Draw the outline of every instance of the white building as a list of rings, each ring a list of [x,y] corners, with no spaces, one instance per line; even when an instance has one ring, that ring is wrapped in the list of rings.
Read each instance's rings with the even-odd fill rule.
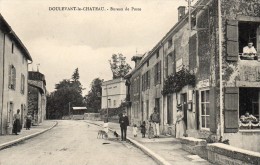
[[[106,81],[102,83],[102,103],[101,108],[104,109],[108,107],[109,108],[115,108],[119,107],[124,100],[125,100],[126,96],[126,91],[125,80],[121,78],[120,78],[118,79],[117,79]]]

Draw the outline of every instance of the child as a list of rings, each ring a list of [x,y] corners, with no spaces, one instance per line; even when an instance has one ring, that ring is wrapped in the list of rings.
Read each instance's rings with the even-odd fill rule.
[[[145,138],[146,130],[146,124],[144,120],[141,126],[140,125],[141,128],[142,138]]]
[[[108,121],[106,119],[103,124],[103,129],[108,135]]]
[[[134,137],[137,137],[137,125],[135,124],[134,123],[133,132]]]

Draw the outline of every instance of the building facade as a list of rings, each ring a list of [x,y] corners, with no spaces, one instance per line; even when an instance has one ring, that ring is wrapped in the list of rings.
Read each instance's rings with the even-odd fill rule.
[[[0,64],[1,62],[0,69],[0,74],[1,78],[0,85],[0,134],[11,134],[12,132],[13,115],[17,112],[17,109],[20,109],[21,118],[21,122],[24,123],[24,118],[27,113],[28,86],[27,82],[28,78],[28,61],[33,61],[27,49],[26,48],[11,28],[4,18],[0,14]]]
[[[117,79],[106,81],[102,83],[102,94],[101,107],[102,109],[111,108],[118,108],[121,104],[124,100],[125,101],[126,96],[126,92],[125,81],[123,78],[118,78],[120,79]]]
[[[29,113],[32,117],[32,123],[35,125],[37,125],[43,122],[46,118],[46,94],[47,96],[46,85],[45,76],[41,73],[39,72],[31,71],[29,72],[28,83],[28,115]]]
[[[160,123],[161,133],[175,135],[175,125],[176,121],[177,105],[181,103],[184,117],[184,122],[186,126],[186,136],[198,138],[207,138],[212,135],[218,140],[221,136],[225,139],[229,139],[231,145],[242,148],[259,152],[260,129],[259,122],[260,100],[259,93],[260,81],[259,77],[260,57],[248,58],[243,58],[243,48],[249,40],[253,43],[259,54],[260,42],[260,2],[255,0],[251,1],[240,0],[236,1],[219,0],[198,0],[194,6],[190,9],[190,14],[185,12],[185,7],[178,7],[179,20],[151,51],[141,57],[136,55],[133,59],[136,63],[135,69],[125,77],[129,83],[127,82],[131,103],[128,107],[129,115],[133,124],[137,124],[143,121],[147,121],[155,106],[159,109],[161,122]],[[244,122],[240,119],[247,111],[258,119],[256,121],[248,122]]]

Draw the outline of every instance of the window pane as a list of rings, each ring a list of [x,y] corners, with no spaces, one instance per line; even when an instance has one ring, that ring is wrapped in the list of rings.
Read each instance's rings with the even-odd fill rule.
[[[206,128],[210,128],[210,117],[208,116],[206,116]]]
[[[209,107],[209,103],[207,103],[205,104],[206,108],[206,115],[210,115],[209,111],[210,111]]]
[[[205,94],[203,90],[201,93],[201,102],[204,102],[205,100]]]
[[[206,102],[209,102],[209,90],[207,90],[206,93]]]
[[[201,104],[201,114],[204,115],[205,115],[205,104]]]
[[[203,116],[201,117],[202,121],[201,124],[202,122],[202,127],[205,128],[205,116]]]

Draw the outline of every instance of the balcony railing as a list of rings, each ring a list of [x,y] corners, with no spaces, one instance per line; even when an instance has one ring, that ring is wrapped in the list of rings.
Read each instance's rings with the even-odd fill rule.
[[[255,122],[251,121],[245,122],[239,121],[239,128],[242,129],[260,129],[260,122],[258,121]]]

